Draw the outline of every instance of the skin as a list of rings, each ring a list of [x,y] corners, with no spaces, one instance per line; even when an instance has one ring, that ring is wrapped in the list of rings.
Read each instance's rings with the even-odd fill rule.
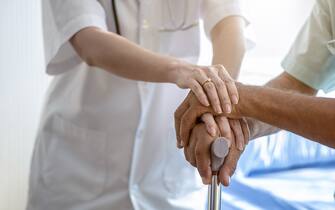
[[[230,181],[230,176],[232,176],[235,168],[230,168],[235,165],[229,163],[233,162],[237,162],[241,152],[237,147],[235,143],[235,134],[239,134],[248,139],[250,134],[247,123],[245,121],[241,121],[232,119],[227,119],[226,117],[216,116],[214,124],[218,126],[215,127],[216,134],[214,137],[208,134],[205,129],[207,121],[205,119],[205,123],[200,123],[196,125],[192,130],[189,143],[184,149],[185,158],[191,165],[197,168],[200,175],[204,184],[210,184],[211,180],[212,172],[210,166],[210,155],[209,153],[211,144],[218,136],[222,136],[227,139],[231,139],[230,149],[224,164],[219,172],[219,177],[221,182],[224,186],[228,186]],[[226,122],[219,122],[221,121],[228,121]]]
[[[335,111],[333,108],[335,105],[335,100],[327,98],[319,98],[315,97],[317,91],[294,78],[287,73],[283,73],[262,87],[258,86],[251,86],[240,84],[236,84],[240,93],[240,101],[233,111],[228,117],[232,118],[244,116],[248,117],[248,123],[251,133],[251,138],[255,138],[275,132],[281,129],[285,129],[330,147],[335,148],[335,134],[333,127],[335,120]],[[191,132],[192,136],[192,128],[196,126],[196,119],[206,113],[213,113],[210,107],[199,106],[191,94],[183,103],[188,103],[188,109],[185,113],[180,112],[182,121],[180,125],[179,132],[182,140],[189,141],[194,141],[194,138],[189,138]],[[227,158],[221,170],[219,179],[224,182],[225,177],[221,174],[233,174],[242,151],[227,155],[233,157]],[[204,158],[208,160],[208,156],[198,157],[198,159]],[[188,153],[195,155],[195,150]],[[206,150],[205,146],[202,150]],[[308,114],[305,113],[308,109]],[[204,169],[197,169],[201,171]]]
[[[105,31],[95,27],[87,27],[74,35],[71,39],[71,43],[78,54],[88,65],[99,67],[113,74],[130,79],[150,82],[173,83],[182,88],[190,88],[195,94],[200,102],[205,106],[212,105],[216,113],[222,113],[221,100],[225,105],[227,102],[237,104],[238,94],[234,81],[222,65],[217,65],[208,67],[198,66],[188,63],[172,57],[158,54],[145,49],[114,33]],[[202,85],[210,78],[213,82],[207,82],[206,85]]]
[[[241,17],[227,17],[219,22],[213,29],[211,33],[211,37],[213,45],[213,66],[209,67],[196,66],[176,59],[168,56],[163,56],[145,49],[116,34],[104,31],[98,28],[92,27],[85,28],[74,35],[71,40],[72,45],[80,57],[89,65],[101,68],[111,73],[128,79],[152,82],[164,82],[173,83],[182,88],[190,88],[196,101],[200,103],[205,107],[212,105],[214,114],[225,112],[230,113],[232,109],[232,104],[237,104],[239,99],[238,93],[233,79],[230,74],[236,79],[238,74],[245,51],[245,44],[243,28],[245,23]],[[206,134],[211,133],[211,140],[214,136],[221,135],[231,139],[231,144],[235,146],[235,138],[239,143],[241,151],[249,137],[249,131],[246,122],[243,118],[239,120],[232,121],[225,117],[219,117],[214,120],[213,115],[204,115],[203,120],[209,126],[201,126],[202,130],[207,129]],[[203,180],[207,183],[211,174],[211,170],[203,172],[208,176]],[[229,176],[225,175],[225,184],[228,185],[229,181]],[[213,122],[218,123],[219,130],[213,126]],[[204,83],[209,77],[213,82]],[[236,150],[232,148],[230,154],[235,154]],[[222,66],[228,66],[227,70]]]
[[[196,97],[202,105],[207,106],[212,105],[216,113],[222,113],[222,110],[229,114],[232,109],[232,104],[237,104],[239,96],[233,79],[230,74],[236,78],[239,73],[240,66],[245,52],[244,27],[245,23],[241,17],[236,16],[232,16],[224,19],[217,24],[211,32],[211,37],[213,45],[213,66],[208,67],[198,66],[181,61],[175,58],[158,54],[145,49],[116,34],[93,27],[85,28],[74,35],[71,40],[72,45],[80,57],[89,65],[99,67],[113,74],[130,79],[152,82],[164,82],[173,83],[182,88],[190,88]],[[213,126],[209,125],[207,128],[208,132],[215,136]],[[244,139],[240,137],[236,139],[238,140],[241,149],[244,144]],[[212,82],[203,83],[209,78]],[[226,70],[223,66],[230,68]]]
[[[246,50],[244,32],[245,22],[242,17],[236,16],[232,16],[225,18],[216,24],[211,32],[211,38],[213,45],[213,55],[212,64],[215,65],[220,64],[224,65],[228,73],[235,79],[238,77],[242,61]],[[235,139],[237,145],[240,150],[244,150],[243,149],[248,140],[243,134],[241,129],[245,123],[245,119],[236,120],[234,124],[230,124],[227,118],[222,117],[218,122],[221,127],[225,128],[230,131],[232,127],[234,129],[236,138]],[[205,123],[207,130],[212,136],[216,135],[216,129],[215,120],[213,115],[205,115],[201,118]],[[229,101],[225,101],[225,99],[230,99],[227,97],[220,97],[221,104],[224,106],[223,110],[230,114],[232,107],[230,106],[231,102]],[[224,136],[230,140],[234,140],[231,137]],[[228,132],[225,132],[219,135],[223,136]],[[231,81],[226,81],[226,83],[233,82]],[[226,76],[221,76],[222,79]],[[220,85],[215,85],[218,87]],[[234,99],[237,101],[239,99]],[[235,96],[231,96],[231,98]]]

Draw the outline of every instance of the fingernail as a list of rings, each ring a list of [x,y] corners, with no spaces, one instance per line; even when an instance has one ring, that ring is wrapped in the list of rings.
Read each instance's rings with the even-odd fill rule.
[[[230,185],[231,179],[229,175],[228,178],[228,187]]]
[[[244,147],[242,143],[240,143],[239,146],[238,150],[239,149],[241,151],[243,151]]]
[[[216,129],[214,127],[210,127],[210,133],[213,138],[216,134]]]
[[[226,104],[225,107],[226,114],[227,113],[231,113],[231,105],[230,104]]]
[[[238,104],[238,100],[237,96],[233,95],[235,96],[232,96],[232,103],[234,104]]]
[[[203,177],[201,177],[203,184],[207,184],[206,183],[207,180]]]
[[[216,112],[219,114],[222,114],[222,110],[220,106],[216,106],[215,111]]]
[[[210,106],[210,104],[208,100],[206,99],[203,101],[205,102],[205,106],[208,106],[206,107]]]

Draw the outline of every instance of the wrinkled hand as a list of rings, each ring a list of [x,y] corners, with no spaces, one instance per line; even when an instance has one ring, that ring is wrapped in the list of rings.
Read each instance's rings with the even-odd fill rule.
[[[197,99],[191,91],[186,98],[178,108],[175,112],[174,119],[175,117],[175,125],[177,140],[177,144],[178,148],[182,148],[188,144],[190,133],[193,127],[194,127],[201,116],[206,113],[211,113],[215,116],[219,116],[213,109],[212,107],[203,106]],[[229,116],[229,118],[242,118],[238,111],[233,107],[231,114],[224,114]],[[210,134],[214,135],[213,129],[209,128],[208,131]]]
[[[238,102],[239,95],[234,81],[229,74],[222,65],[206,66],[196,66],[181,62],[181,63],[172,64],[172,80],[178,87],[183,88],[190,88],[196,97],[203,106],[212,106],[215,113],[222,113],[223,111],[226,113],[230,113],[232,108],[232,104],[237,104]]]
[[[197,168],[199,173],[202,178],[204,184],[209,184],[211,181],[211,177],[212,173],[210,165],[210,147],[213,141],[220,135],[226,138],[231,140],[230,142],[231,146],[228,154],[219,172],[219,180],[223,185],[228,186],[230,181],[230,177],[234,174],[237,164],[239,158],[243,150],[237,149],[235,142],[235,138],[242,138],[247,142],[249,138],[249,130],[245,120],[231,120],[221,116],[211,119],[210,115],[204,116],[205,120],[216,121],[215,126],[215,130],[216,134],[214,137],[208,134],[205,123],[199,123],[193,128],[190,140],[189,145],[184,147],[184,152],[186,160],[192,165]]]

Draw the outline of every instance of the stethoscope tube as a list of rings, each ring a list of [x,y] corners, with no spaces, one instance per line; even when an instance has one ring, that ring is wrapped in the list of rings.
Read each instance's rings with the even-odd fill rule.
[[[118,35],[121,35],[120,30],[118,16],[116,6],[115,0],[112,0],[112,8],[114,19],[115,26],[116,32]]]

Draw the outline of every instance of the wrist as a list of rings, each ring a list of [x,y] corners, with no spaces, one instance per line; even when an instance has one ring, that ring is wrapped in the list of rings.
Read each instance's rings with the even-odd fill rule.
[[[245,92],[246,90],[245,85],[239,82],[235,82],[236,86],[239,96],[239,100],[237,105],[235,105],[235,111],[238,115],[243,116],[245,116],[244,109],[246,100],[245,96]]]
[[[183,76],[186,75],[185,72],[186,70],[190,70],[190,64],[184,61],[174,59],[169,62],[168,63],[166,67],[167,77],[168,82],[171,83],[175,84],[179,86],[180,82],[181,79],[182,81]]]
[[[251,118],[246,118],[246,119],[248,126],[250,134],[250,140],[255,139],[257,135],[256,132],[255,120]]]

